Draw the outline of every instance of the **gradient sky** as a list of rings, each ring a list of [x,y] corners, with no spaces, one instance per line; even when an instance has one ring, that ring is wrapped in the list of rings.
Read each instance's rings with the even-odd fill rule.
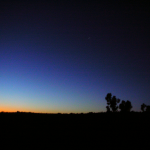
[[[132,110],[136,111],[140,111],[141,103],[150,104],[150,15],[150,5],[144,1],[140,2],[134,1],[127,2],[123,1],[103,1],[90,0],[86,1],[70,0],[52,0],[49,2],[44,0],[40,1],[6,1],[0,2],[0,111],[28,111],[32,112],[65,113],[97,112],[106,111],[106,102],[105,97],[107,93],[111,93],[122,100],[130,100],[133,106]]]

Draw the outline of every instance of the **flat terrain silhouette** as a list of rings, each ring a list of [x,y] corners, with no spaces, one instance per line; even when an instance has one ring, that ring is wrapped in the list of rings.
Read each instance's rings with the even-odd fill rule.
[[[146,112],[130,112],[126,113],[116,112],[97,113],[77,114],[49,114],[31,113],[17,112],[15,113],[0,113],[0,117],[1,125],[2,132],[5,131],[4,134],[8,133],[8,134],[12,133],[17,134],[22,134],[19,136],[26,136],[30,135],[32,137],[36,137],[36,135],[43,135],[43,136],[48,133],[56,133],[61,135],[62,132],[66,131],[65,135],[66,134],[70,132],[72,133],[70,134],[76,134],[76,130],[78,130],[79,135],[83,133],[94,134],[95,132],[104,136],[105,136],[107,135],[105,134],[110,132],[109,136],[111,136],[113,132],[121,134],[128,132],[129,135],[133,135],[133,133],[148,132],[145,130],[149,129],[150,122],[149,124],[150,113]]]

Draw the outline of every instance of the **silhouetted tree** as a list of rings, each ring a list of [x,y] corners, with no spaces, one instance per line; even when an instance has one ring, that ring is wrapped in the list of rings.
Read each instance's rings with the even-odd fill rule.
[[[113,96],[113,98],[111,93],[108,93],[105,98],[107,102],[108,107],[107,105],[106,107],[108,112],[110,109],[111,108],[113,112],[116,112],[118,108],[117,103],[121,102],[120,101],[120,99],[117,99],[116,96]]]
[[[121,111],[122,112],[126,111],[125,110],[125,103],[126,103],[123,99],[119,106],[119,108]]]
[[[141,110],[144,112],[146,107],[147,106],[143,103],[141,106]]]
[[[110,107],[108,106],[106,106],[107,112],[110,112]]]
[[[120,105],[119,106],[119,110],[120,108],[121,112],[130,112],[130,111],[132,107],[131,102],[128,100],[125,102],[123,99]]]
[[[130,112],[133,107],[131,104],[132,103],[128,100],[127,99],[125,107],[127,112]]]
[[[150,106],[148,104],[146,107],[146,112],[150,112]]]

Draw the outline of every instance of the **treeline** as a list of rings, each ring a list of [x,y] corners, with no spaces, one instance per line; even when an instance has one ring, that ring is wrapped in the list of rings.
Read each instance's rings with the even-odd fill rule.
[[[123,100],[122,101],[118,98],[115,97],[117,96],[112,96],[112,94],[110,93],[108,93],[105,98],[105,99],[107,102],[107,107],[106,105],[107,112],[118,112],[118,109],[120,109],[120,112],[130,112],[133,107],[130,101],[128,99],[127,101]],[[150,112],[150,106],[143,103],[141,106],[142,113],[143,112]]]

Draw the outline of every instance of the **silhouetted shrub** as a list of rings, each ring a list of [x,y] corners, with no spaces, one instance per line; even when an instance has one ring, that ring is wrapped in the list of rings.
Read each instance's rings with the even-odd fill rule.
[[[75,113],[70,113],[72,115]]]
[[[88,112],[88,114],[93,114],[93,112]]]

